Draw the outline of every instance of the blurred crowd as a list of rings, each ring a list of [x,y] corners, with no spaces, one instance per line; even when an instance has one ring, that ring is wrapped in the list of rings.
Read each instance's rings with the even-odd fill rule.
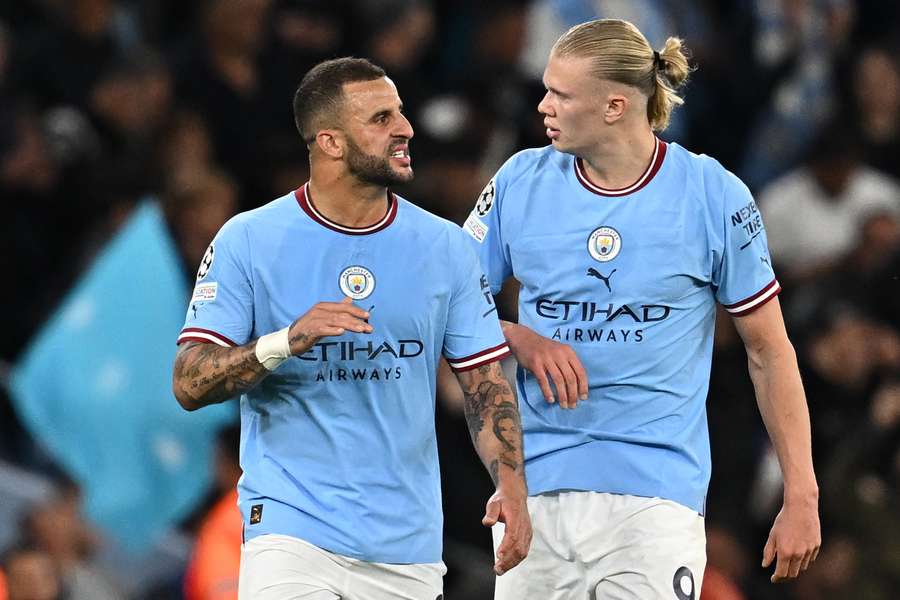
[[[820,486],[824,544],[818,560],[796,583],[773,587],[759,566],[766,534],[780,504],[781,480],[756,407],[742,345],[727,317],[719,319],[708,406],[714,473],[707,504],[709,563],[703,593],[705,600],[895,598],[900,591],[900,4],[876,0],[199,0],[0,0],[0,197],[11,212],[2,222],[0,259],[8,286],[2,295],[0,360],[11,365],[91,259],[143,199],[158,201],[181,254],[187,286],[210,240],[231,214],[256,207],[301,186],[308,176],[307,154],[293,126],[291,95],[305,71],[322,59],[343,55],[365,56],[382,66],[396,83],[416,132],[411,149],[417,177],[397,193],[441,216],[462,223],[483,185],[508,156],[522,148],[547,144],[536,106],[544,92],[540,75],[550,46],[569,25],[598,16],[631,19],[659,49],[669,34],[683,37],[697,67],[685,92],[686,102],[661,137],[717,158],[752,188],[766,226],[787,324],[799,358],[811,412],[815,461]],[[79,483],[48,464],[4,397],[0,401],[0,461],[50,482],[42,500],[1,523],[0,567],[9,599],[235,598],[233,563],[240,532],[230,511],[237,471],[233,428],[222,433],[214,490],[180,526],[195,541],[194,562],[144,589],[134,589],[91,561],[104,542],[80,513]],[[492,486],[471,448],[453,381],[442,381],[437,417],[445,482],[447,597],[474,600],[491,597],[490,538],[479,519]],[[506,299],[506,317],[514,316],[514,299]]]

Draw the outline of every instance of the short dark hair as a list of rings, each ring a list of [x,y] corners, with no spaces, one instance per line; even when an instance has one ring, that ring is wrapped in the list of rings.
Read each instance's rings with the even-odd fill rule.
[[[385,70],[366,59],[349,57],[344,57],[321,62],[304,75],[295,93],[293,101],[295,124],[304,142],[308,144],[315,139],[317,123],[324,117],[331,117],[340,109],[343,99],[343,86],[347,83],[380,79],[385,76]]]

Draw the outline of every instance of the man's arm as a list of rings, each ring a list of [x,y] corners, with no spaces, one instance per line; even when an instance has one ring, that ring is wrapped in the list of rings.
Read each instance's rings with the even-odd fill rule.
[[[176,356],[173,374],[173,391],[180,405],[187,410],[194,410],[210,404],[218,403],[248,391],[271,372],[263,363],[268,361],[258,351],[258,343],[267,335],[237,347],[223,347],[208,343],[188,342],[180,347]],[[373,330],[366,320],[370,314],[354,305],[349,297],[338,303],[319,302],[293,323],[286,332],[285,349],[273,356],[277,359],[303,354],[322,337],[341,335],[346,331],[369,333]]]
[[[577,355],[569,345],[557,342],[544,337],[523,325],[501,320],[501,327],[511,351],[521,366],[531,372],[537,380],[547,402],[551,404],[555,401],[550,383],[551,379],[557,391],[560,408],[575,408],[578,400],[586,400],[588,396],[588,378],[586,372]]]
[[[270,373],[261,363],[256,356],[255,350],[257,340],[239,347],[223,347],[212,343],[186,342],[180,346],[176,355],[173,377],[173,391],[180,405],[186,410],[192,411],[210,404],[219,403],[248,391]]]
[[[488,501],[483,524],[490,527],[499,521],[505,523],[505,534],[497,552],[497,561],[493,569],[499,576],[520,563],[528,553],[532,535],[530,519],[527,508],[527,490],[525,482],[521,422],[515,397],[498,361],[467,371],[456,372],[465,397],[464,410],[470,434],[479,457],[488,469],[497,490]]]
[[[763,553],[763,567],[769,566],[777,555],[776,569],[771,579],[776,582],[795,577],[816,558],[821,542],[818,508],[818,488],[812,464],[810,420],[795,353],[787,335],[778,299],[774,298],[749,315],[734,318],[735,327],[743,340],[747,353],[750,373],[762,417],[777,454],[784,481],[784,495],[783,506],[774,523]]]

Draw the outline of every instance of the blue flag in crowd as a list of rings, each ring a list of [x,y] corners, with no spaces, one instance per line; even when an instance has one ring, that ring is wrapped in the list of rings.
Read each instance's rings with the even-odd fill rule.
[[[123,546],[136,552],[148,549],[158,535],[189,512],[205,492],[211,477],[211,458],[216,430],[233,416],[233,406],[222,405],[187,414],[172,396],[171,385],[176,339],[183,322],[188,290],[173,241],[155,202],[144,202],[100,255],[30,345],[13,372],[11,390],[19,416],[31,432],[69,474],[82,485],[88,516]]]

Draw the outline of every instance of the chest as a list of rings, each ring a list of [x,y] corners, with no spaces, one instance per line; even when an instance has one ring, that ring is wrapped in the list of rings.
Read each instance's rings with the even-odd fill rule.
[[[444,258],[422,246],[415,237],[403,243],[392,236],[358,236],[320,235],[298,243],[264,248],[266,256],[255,262],[261,266],[255,268],[253,285],[256,323],[263,329],[263,324],[289,323],[320,302],[339,302],[346,297],[352,298],[354,304],[370,312],[370,324],[389,338],[397,339],[431,333],[446,320],[451,288]]]
[[[573,296],[623,302],[675,302],[709,281],[711,268],[708,243],[704,222],[698,218],[696,204],[684,194],[663,194],[639,193],[623,198],[602,197],[579,189],[572,189],[569,193],[556,195],[527,192],[523,195],[522,210],[503,226],[515,234],[507,237],[511,264],[515,276],[523,285],[525,296]]]

